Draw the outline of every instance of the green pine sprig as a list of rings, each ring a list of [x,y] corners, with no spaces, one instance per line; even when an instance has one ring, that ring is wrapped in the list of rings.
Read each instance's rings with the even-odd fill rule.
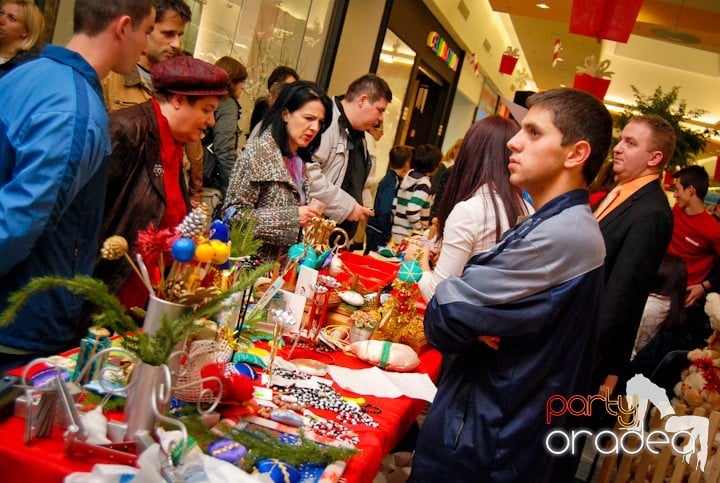
[[[145,362],[152,365],[159,365],[165,363],[176,348],[196,327],[194,320],[213,316],[222,310],[225,299],[233,294],[250,288],[261,275],[274,268],[275,263],[265,263],[251,270],[243,270],[236,275],[235,283],[226,290],[219,292],[205,303],[183,314],[175,320],[163,319],[156,333],[152,335],[138,331],[134,322],[115,295],[111,293],[105,283],[88,276],[77,276],[71,279],[63,277],[49,276],[34,278],[23,288],[9,296],[7,309],[0,315],[0,326],[7,326],[16,318],[19,311],[35,294],[58,288],[64,288],[80,296],[100,309],[93,317],[95,325],[108,328],[122,337],[122,345]]]
[[[232,226],[230,234],[231,248],[231,258],[250,256],[256,254],[263,244],[261,240],[255,237],[257,223],[257,219],[253,213],[249,210],[244,210],[237,216],[232,218]]]

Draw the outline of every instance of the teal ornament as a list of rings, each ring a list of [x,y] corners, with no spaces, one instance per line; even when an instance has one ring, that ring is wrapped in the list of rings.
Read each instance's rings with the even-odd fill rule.
[[[267,368],[267,364],[263,360],[262,358],[256,355],[243,352],[238,352],[234,354],[232,362],[236,364],[241,363],[246,363],[254,365],[263,368]]]
[[[173,244],[171,250],[172,255],[174,259],[180,262],[185,263],[189,262],[194,258],[195,250],[195,246],[194,242],[190,239],[186,237],[181,237],[176,240]]]
[[[211,225],[209,230],[210,234],[210,239],[215,239],[227,243],[230,237],[230,232],[229,228],[226,224],[219,220],[214,220]]]
[[[302,265],[308,266],[310,268],[316,268],[318,264],[318,258],[314,249],[310,248],[307,253],[301,264]]]
[[[277,459],[265,459],[258,462],[256,466],[260,473],[267,474],[274,483],[298,483],[301,476],[300,472],[295,468]]]
[[[302,243],[298,243],[291,246],[288,250],[288,258],[293,261],[300,260],[304,255],[307,247],[308,253],[311,249]]]
[[[416,259],[411,261],[403,262],[400,267],[397,278],[404,282],[415,283],[419,281],[422,275],[423,271]]]

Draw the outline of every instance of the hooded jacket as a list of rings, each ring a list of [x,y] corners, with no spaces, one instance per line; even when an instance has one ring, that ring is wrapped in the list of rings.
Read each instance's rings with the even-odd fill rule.
[[[428,342],[444,354],[443,366],[437,394],[419,436],[410,481],[495,482],[567,482],[561,462],[545,452],[544,439],[555,428],[567,429],[563,418],[556,418],[547,426],[545,412],[548,398],[553,395],[587,394],[597,338],[597,312],[603,281],[604,244],[598,226],[589,209],[587,190],[576,190],[557,197],[507,233],[494,249],[471,259],[461,277],[451,277],[439,283],[426,312],[425,331]],[[494,350],[477,341],[482,334],[501,337],[499,350]]]

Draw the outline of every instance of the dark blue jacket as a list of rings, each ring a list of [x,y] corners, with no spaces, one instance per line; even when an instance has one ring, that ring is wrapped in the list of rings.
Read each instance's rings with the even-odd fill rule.
[[[559,482],[566,481],[559,468],[560,461],[548,455],[544,448],[544,437],[553,429],[562,428],[566,421],[557,417],[549,427],[544,420],[547,399],[553,395],[587,394],[587,383],[593,365],[597,333],[597,310],[603,283],[603,260],[605,253],[602,236],[589,208],[587,190],[576,190],[554,199],[508,233],[494,249],[471,259],[461,277],[451,277],[439,284],[425,315],[425,331],[428,342],[443,353],[444,361],[437,394],[419,435],[410,482]],[[501,337],[499,350],[493,350],[476,340],[481,334]]]
[[[389,169],[378,185],[375,197],[374,208],[374,215],[368,219],[367,228],[379,233],[384,237],[385,242],[389,241],[393,222],[392,211],[393,201],[397,193],[398,187],[401,179],[393,169]]]
[[[8,295],[26,285],[31,278],[50,274],[69,277],[91,273],[98,248],[98,234],[102,218],[109,151],[108,119],[97,72],[78,54],[61,47],[47,46],[39,58],[16,68],[0,78],[0,211],[0,311],[6,307]],[[77,345],[82,331],[78,326],[82,300],[62,289],[35,296],[9,327],[0,329],[0,344],[37,353],[54,353]]]

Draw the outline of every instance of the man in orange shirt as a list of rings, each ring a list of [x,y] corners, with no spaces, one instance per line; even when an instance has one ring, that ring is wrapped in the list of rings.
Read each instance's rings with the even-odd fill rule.
[[[614,387],[626,371],[646,300],[653,280],[669,244],[672,232],[672,216],[666,196],[660,184],[659,177],[675,150],[675,131],[666,120],[656,115],[634,117],[623,129],[620,140],[613,150],[613,167],[618,186],[612,190],[595,211],[606,246],[605,269],[605,288],[599,315],[598,358],[592,381],[599,387],[602,383],[612,390],[624,393],[624,387]]]

